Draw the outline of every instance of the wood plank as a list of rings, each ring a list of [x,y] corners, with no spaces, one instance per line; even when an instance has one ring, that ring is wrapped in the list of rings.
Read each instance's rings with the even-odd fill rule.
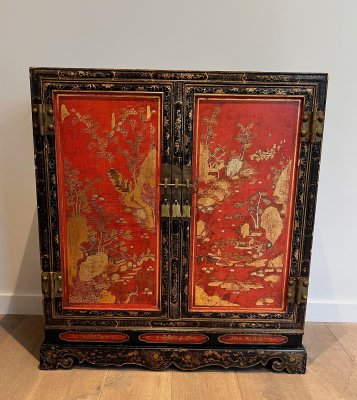
[[[40,371],[41,379],[37,384],[35,389],[24,399],[29,400],[46,400],[50,399],[61,400],[75,400],[79,399],[84,400],[99,400],[107,372],[106,368],[98,369],[80,367],[69,370],[62,370]]]
[[[2,318],[0,325],[2,340],[0,340],[0,400],[39,400],[52,398],[62,400],[107,400],[115,398],[155,400],[216,399],[282,400],[339,399],[357,399],[357,366],[356,359],[357,337],[356,332],[357,324],[328,324],[310,323],[306,325],[305,344],[308,351],[308,367],[306,375],[289,375],[285,373],[275,373],[262,368],[250,370],[203,370],[192,372],[169,370],[158,372],[131,368],[113,369],[100,369],[76,368],[71,370],[43,371],[38,370],[38,348],[42,339],[42,317],[26,316],[8,316]]]
[[[9,382],[10,384],[6,392],[6,400],[21,400],[36,399],[33,395],[40,383],[42,379],[46,379],[38,368],[38,359],[34,357],[23,349],[21,358],[18,361],[17,370],[12,367],[8,372],[8,376],[13,375]],[[0,388],[1,392],[4,389]]]
[[[355,364],[357,364],[357,323],[328,323],[326,325],[349,356],[353,359]]]
[[[77,399],[98,400],[107,371],[103,369],[96,370],[83,368],[70,370],[42,371],[38,370],[38,355],[39,347],[43,339],[42,317],[34,316],[22,316],[20,322],[11,332],[4,330],[4,337],[0,344],[0,372],[0,399],[13,400],[38,400],[50,398],[68,400]],[[9,316],[8,326],[14,325],[17,320],[16,316]]]
[[[159,371],[153,371],[129,368],[125,367],[121,369],[110,369],[106,377],[99,400],[123,399],[130,400],[171,400],[171,370]]]
[[[243,399],[307,399],[327,399],[331,400],[344,398],[350,399],[353,393],[357,393],[355,385],[356,379],[356,372],[353,363],[335,338],[323,323],[308,323],[306,327],[304,342],[308,352],[308,358],[307,373],[304,375],[289,375],[285,373],[272,373],[263,369],[256,371],[252,370],[245,372],[238,372],[237,377],[242,393]]]
[[[37,349],[39,348],[43,336],[42,329],[42,317],[27,316],[23,316],[22,320],[12,329],[4,330],[4,337],[1,343],[0,372],[1,370],[0,381],[0,386],[5,379],[4,376],[8,368],[9,370],[15,362],[27,353],[31,353],[31,356],[38,353]],[[8,325],[12,325],[10,321]]]
[[[23,316],[21,320],[12,331],[7,331],[0,343],[0,390],[1,398],[8,399],[26,399],[25,390],[31,391],[34,386],[40,378],[38,367],[38,360],[34,354],[38,355],[38,350],[43,337],[42,329],[43,321],[41,317],[27,316]],[[14,317],[14,321],[18,320]]]
[[[338,399],[357,399],[357,369],[351,358],[344,350],[336,339],[324,324],[316,323],[310,323],[306,325],[305,334],[305,343],[308,354],[308,369],[304,381],[314,399],[327,399],[331,400]]]
[[[0,315],[0,342],[12,332],[20,322],[24,319],[24,315]]]
[[[268,370],[260,366],[259,368],[247,370],[238,370],[236,374],[243,400],[258,400],[262,399],[277,400],[283,400],[287,399],[292,400],[316,400],[310,394],[308,389],[301,375],[290,375],[284,372],[280,373],[276,373]]]
[[[204,370],[185,372],[187,371],[172,371],[172,400],[222,400],[231,399],[238,400],[242,399],[238,382],[234,370],[226,370],[216,369],[214,370]]]
[[[72,400],[76,399],[97,400],[99,397],[106,373],[105,369],[99,370],[77,369],[66,371],[62,370],[52,371],[40,371],[38,368],[38,350],[43,337],[42,328],[42,317],[23,317],[23,321],[1,342],[0,349],[2,356],[0,359],[0,398],[8,400],[37,400],[53,398],[54,399]]]

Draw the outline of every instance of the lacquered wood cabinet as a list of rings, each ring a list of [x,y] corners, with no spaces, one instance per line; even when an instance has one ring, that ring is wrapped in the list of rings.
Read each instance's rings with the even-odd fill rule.
[[[191,370],[211,365],[244,368],[261,364],[293,373],[304,373],[307,355],[302,343],[306,305],[327,82],[327,74],[308,74],[33,68],[30,69],[45,330],[45,339],[40,351],[40,367],[44,369],[67,368],[78,362],[104,366],[133,364],[159,370],[174,365],[182,369]]]

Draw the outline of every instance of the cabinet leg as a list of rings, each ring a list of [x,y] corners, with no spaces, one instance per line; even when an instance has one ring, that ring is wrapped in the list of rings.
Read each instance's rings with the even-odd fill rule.
[[[57,369],[61,367],[66,369],[70,368],[74,365],[75,361],[75,356],[71,348],[64,347],[57,345],[51,345],[43,343],[40,348],[40,361],[39,368],[43,370],[48,370]]]

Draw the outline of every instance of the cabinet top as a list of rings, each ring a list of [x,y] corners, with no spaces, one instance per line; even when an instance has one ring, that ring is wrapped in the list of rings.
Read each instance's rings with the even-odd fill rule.
[[[222,71],[180,70],[162,70],[140,69],[122,69],[88,68],[71,68],[49,67],[30,67],[30,74],[32,77],[39,76],[51,78],[55,77],[59,79],[68,79],[72,78],[81,79],[106,78],[117,79],[117,78],[136,79],[143,79],[184,80],[196,80],[200,81],[209,80],[213,80],[234,81],[243,83],[248,82],[295,82],[297,83],[318,81],[327,83],[328,73],[317,73],[305,72],[301,73],[293,72],[272,72],[250,71]]]

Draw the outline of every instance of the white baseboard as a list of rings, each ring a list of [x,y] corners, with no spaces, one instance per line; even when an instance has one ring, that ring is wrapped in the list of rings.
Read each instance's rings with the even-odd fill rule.
[[[324,322],[357,322],[357,303],[320,302],[312,300],[308,303],[307,312],[307,321]],[[0,294],[0,314],[23,314],[38,315],[42,314],[42,300],[41,295],[18,295]]]
[[[22,295],[0,294],[0,314],[18,314],[39,315],[43,313],[42,306],[42,295]]]
[[[324,302],[312,300],[308,302],[307,309],[306,321],[325,322],[357,322],[357,303],[328,302]]]

